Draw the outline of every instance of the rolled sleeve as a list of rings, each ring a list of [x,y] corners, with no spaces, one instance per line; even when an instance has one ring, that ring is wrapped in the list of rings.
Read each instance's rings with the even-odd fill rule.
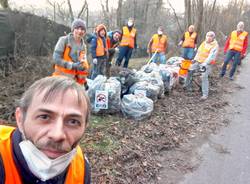
[[[65,35],[64,37],[60,37],[55,47],[53,54],[53,63],[60,66],[70,69],[71,69],[71,65],[70,65],[71,63],[64,61],[62,57],[63,57],[63,53],[65,49],[66,44],[66,40],[67,38]]]

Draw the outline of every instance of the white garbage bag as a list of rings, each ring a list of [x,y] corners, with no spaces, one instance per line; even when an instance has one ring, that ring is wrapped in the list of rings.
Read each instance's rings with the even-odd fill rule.
[[[137,96],[132,94],[128,94],[123,96],[121,104],[121,110],[124,116],[128,118],[131,118],[136,120],[140,120],[145,119],[150,117],[153,111],[154,105],[152,100],[146,97],[142,96]]]
[[[115,113],[120,112],[121,106],[121,85],[119,81],[116,78],[112,77],[111,77],[107,80],[106,76],[98,75],[93,82],[93,84],[89,87],[88,94],[90,99],[92,112],[97,113],[104,113],[111,114]],[[108,93],[107,102],[107,109],[101,109],[96,107],[96,92],[98,91],[105,91]]]

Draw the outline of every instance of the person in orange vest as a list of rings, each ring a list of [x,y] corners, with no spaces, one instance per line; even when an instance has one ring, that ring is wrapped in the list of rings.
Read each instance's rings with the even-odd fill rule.
[[[91,47],[90,47],[92,58],[93,65],[91,79],[93,80],[99,75],[104,75],[106,64],[108,56],[107,37],[107,33],[105,25],[101,24],[95,28],[95,34],[92,39],[91,42]]]
[[[185,32],[181,40],[178,45],[181,46],[182,46],[183,50],[182,57],[185,59],[192,60],[195,55],[196,50],[197,46],[197,32],[195,32],[195,28],[194,25],[190,25],[188,28],[188,31]]]
[[[164,33],[163,35],[163,28],[164,27],[160,26],[157,31],[157,34],[154,34],[150,40],[148,44],[148,48],[147,51],[150,56],[153,57],[152,60],[152,62],[159,64],[166,64],[166,51],[168,44],[167,37]]]
[[[237,26],[237,30],[232,31],[230,35],[227,39],[224,49],[224,53],[226,54],[223,66],[222,67],[220,74],[220,77],[223,77],[225,75],[227,68],[227,66],[232,59],[233,59],[232,67],[230,71],[229,76],[230,80],[233,80],[234,74],[236,70],[238,64],[240,64],[242,57],[243,59],[246,55],[246,53],[248,45],[248,32],[244,31],[244,22],[240,21]]]
[[[119,48],[119,53],[118,57],[116,61],[116,65],[119,66],[121,66],[123,60],[125,57],[125,60],[123,66],[125,68],[127,68],[129,63],[130,58],[131,58],[134,47],[136,50],[137,46],[136,39],[137,31],[134,27],[134,20],[133,18],[129,18],[127,25],[122,28],[122,37]]]
[[[90,104],[88,96],[82,86],[70,78],[63,76],[50,76],[39,80],[34,83],[25,91],[20,100],[15,112],[15,116],[17,127],[18,128],[4,125],[0,125],[0,184],[17,184],[42,183],[89,184],[91,183],[90,170],[89,164],[82,150],[79,145],[81,139],[87,126],[90,113]]]
[[[121,40],[121,36],[122,34],[120,30],[116,30],[114,31],[109,31],[107,35],[108,35],[107,37],[108,53],[109,53],[108,56],[106,68],[106,72],[105,72],[107,77],[110,77],[111,75],[110,71],[112,63],[112,60],[116,52],[117,54],[119,51],[118,47]]]
[[[208,98],[209,88],[209,84],[208,77],[211,72],[211,64],[214,63],[215,59],[216,59],[219,48],[218,44],[215,38],[215,33],[212,31],[208,31],[210,32],[207,32],[205,41],[202,42],[197,51],[197,53],[193,61],[193,63],[189,68],[187,77],[185,81],[184,88],[186,89],[190,89],[193,75],[195,71],[199,70],[200,68],[204,70],[206,70],[202,73],[201,77],[202,81],[202,95],[201,100],[205,100]]]
[[[54,70],[53,76],[57,76],[61,75],[69,77],[75,80],[80,84],[85,86],[86,90],[88,88],[86,78],[88,75],[89,66],[86,55],[86,46],[83,39],[86,33],[86,27],[84,21],[80,19],[77,19],[73,21],[71,28],[72,32],[65,36],[60,37],[55,47],[53,55],[53,61],[55,72]]]

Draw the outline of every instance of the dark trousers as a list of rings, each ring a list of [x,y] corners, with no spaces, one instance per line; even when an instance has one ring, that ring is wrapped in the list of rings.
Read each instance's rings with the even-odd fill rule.
[[[106,65],[105,75],[109,78],[111,76],[111,72],[112,60],[115,54],[115,49],[113,48],[108,50],[109,54],[109,56],[107,60]]]
[[[121,66],[122,61],[125,56],[125,60],[123,66],[125,68],[127,68],[129,63],[129,60],[132,54],[133,48],[131,48],[127,46],[122,46],[120,47],[119,48],[119,53],[118,57],[116,61],[116,65],[119,66]]]
[[[232,50],[228,50],[226,54],[226,55],[223,66],[222,67],[220,75],[222,78],[225,75],[228,63],[233,59],[232,67],[229,74],[229,77],[233,77],[234,74],[236,70],[238,63],[240,63],[241,57],[241,53],[237,51]]]

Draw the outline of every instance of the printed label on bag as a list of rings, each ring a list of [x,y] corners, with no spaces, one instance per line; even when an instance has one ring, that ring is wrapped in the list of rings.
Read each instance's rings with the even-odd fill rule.
[[[96,90],[95,97],[95,109],[108,109],[108,91],[104,91]]]

